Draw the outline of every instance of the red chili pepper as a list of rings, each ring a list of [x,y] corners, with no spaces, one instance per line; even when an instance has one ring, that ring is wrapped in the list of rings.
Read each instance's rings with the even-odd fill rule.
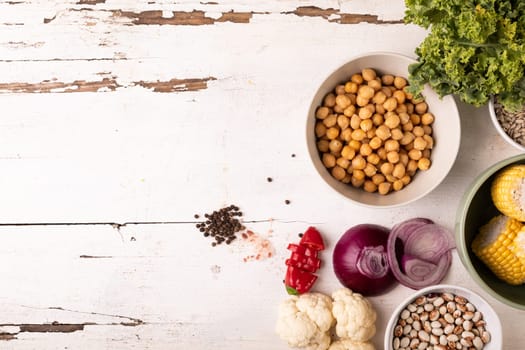
[[[318,258],[306,256],[298,253],[292,253],[290,259],[286,259],[286,265],[296,267],[309,272],[316,272],[320,268],[321,262]]]
[[[317,276],[315,275],[292,266],[288,266],[285,279],[285,283],[287,292],[292,295],[302,294],[308,292],[313,285],[317,279]]]
[[[323,240],[319,232],[313,227],[309,227],[305,232],[302,237],[299,244],[313,249],[318,251],[323,250],[325,249]]]

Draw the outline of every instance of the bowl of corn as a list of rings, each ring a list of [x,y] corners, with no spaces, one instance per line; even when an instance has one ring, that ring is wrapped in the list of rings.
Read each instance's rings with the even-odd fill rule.
[[[456,159],[460,143],[460,121],[457,107],[452,96],[440,97],[427,85],[420,96],[415,96],[410,93],[408,77],[410,64],[415,63],[414,59],[397,53],[373,52],[355,57],[333,71],[321,84],[313,96],[307,117],[306,138],[310,158],[321,179],[332,189],[357,204],[377,208],[389,208],[408,204],[426,195],[438,186],[447,175]]]
[[[480,174],[470,185],[460,202],[457,213],[455,227],[457,248],[460,259],[474,280],[487,292],[500,301],[514,308],[525,310],[525,153],[501,161],[491,166]]]

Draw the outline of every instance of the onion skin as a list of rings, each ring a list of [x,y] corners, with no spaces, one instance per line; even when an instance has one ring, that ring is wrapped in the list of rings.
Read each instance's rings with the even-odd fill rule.
[[[333,265],[335,274],[339,281],[346,287],[365,296],[370,296],[382,294],[389,290],[396,284],[396,280],[389,268],[386,253],[386,246],[390,230],[382,226],[370,224],[361,224],[348,229],[341,237],[334,248],[333,257]],[[366,275],[360,272],[359,266],[359,258],[365,254],[360,254],[368,248],[378,248],[373,250],[385,252],[382,261],[382,270],[376,274],[380,277]]]

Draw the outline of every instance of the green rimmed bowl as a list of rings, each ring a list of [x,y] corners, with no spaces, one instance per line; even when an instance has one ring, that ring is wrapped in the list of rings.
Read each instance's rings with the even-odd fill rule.
[[[455,227],[457,250],[460,258],[463,264],[473,279],[479,285],[488,293],[498,300],[510,306],[518,309],[525,310],[525,285],[513,286],[500,280],[475,256],[470,247],[475,236],[477,235],[479,228],[485,224],[492,218],[500,213],[493,204],[491,197],[490,190],[491,184],[495,176],[499,171],[508,166],[518,164],[525,164],[525,154],[521,154],[501,161],[493,165],[484,171],[474,180],[465,193],[461,201],[457,211]]]

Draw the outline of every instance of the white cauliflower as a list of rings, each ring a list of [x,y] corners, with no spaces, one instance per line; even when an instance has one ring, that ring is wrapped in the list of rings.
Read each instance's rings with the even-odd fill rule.
[[[332,343],[328,350],[375,350],[375,349],[374,345],[369,342],[358,342],[348,339],[341,339]]]
[[[331,338],[328,332],[334,323],[334,319],[332,315],[332,301],[329,296],[319,293],[306,293],[299,296],[293,296],[282,302],[279,308],[278,318],[276,326],[276,333],[292,347],[299,347],[308,350],[326,350],[330,346]]]
[[[345,287],[336,291],[332,294],[333,302],[332,313],[336,320],[336,334],[341,338],[345,338],[359,342],[365,342],[372,338],[376,332],[376,328],[375,324],[377,315],[369,301],[360,294],[354,293]]]

